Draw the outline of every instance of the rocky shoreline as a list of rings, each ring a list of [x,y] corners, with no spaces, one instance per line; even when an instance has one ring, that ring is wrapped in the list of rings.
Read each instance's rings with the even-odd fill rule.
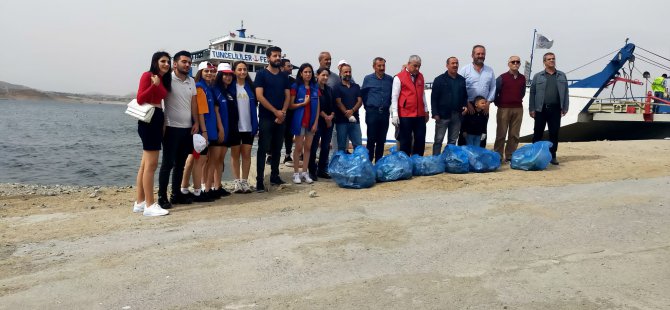
[[[0,197],[29,196],[50,196],[67,195],[77,193],[89,193],[90,198],[96,198],[99,193],[103,191],[107,191],[122,192],[128,189],[132,189],[134,186],[87,186],[61,185],[57,184],[53,185],[26,184],[18,183],[0,183]]]

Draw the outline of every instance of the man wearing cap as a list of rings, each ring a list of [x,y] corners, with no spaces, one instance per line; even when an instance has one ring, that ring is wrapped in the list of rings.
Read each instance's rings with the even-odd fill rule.
[[[488,114],[490,102],[493,102],[495,98],[496,84],[496,78],[492,68],[484,64],[486,53],[486,49],[482,44],[473,46],[471,56],[473,60],[472,62],[462,67],[457,72],[466,79],[468,101],[467,108],[467,113],[474,114],[475,110],[473,101],[476,96],[481,96],[487,99],[485,110],[485,113]],[[483,136],[482,147],[486,146],[486,138]],[[464,139],[458,143],[460,144],[465,144]]]
[[[279,164],[284,133],[285,127],[286,112],[288,108],[290,99],[290,87],[288,75],[280,70],[282,49],[276,46],[271,46],[266,51],[266,55],[268,59],[268,66],[257,73],[254,83],[256,86],[256,97],[260,104],[259,109],[259,137],[257,157],[257,192],[265,192],[264,179],[265,159],[268,152],[272,156],[271,161],[271,168],[270,183],[273,185],[278,185],[286,183],[279,177]]]
[[[293,134],[291,130],[291,126],[285,126],[284,140],[285,152],[285,156],[283,162],[286,166],[293,167],[293,159],[291,158],[293,141]],[[293,68],[291,61],[285,58],[281,60],[281,70],[288,75],[289,81],[289,85],[293,85],[295,82],[295,78],[291,76]],[[286,115],[286,120],[292,120],[294,110],[288,108]],[[271,158],[268,158],[268,162],[271,162]]]
[[[409,59],[406,67],[393,78],[391,106],[391,114],[393,125],[398,128],[397,138],[400,146],[399,150],[404,152],[408,155],[416,154],[423,156],[425,149],[426,124],[429,119],[429,115],[424,90],[424,76],[419,72],[421,65],[421,58],[417,55],[411,55]]]
[[[508,61],[509,71],[502,74],[496,79],[496,93],[494,102],[497,107],[496,124],[497,122],[496,134],[494,146],[494,150],[500,154],[502,160],[510,163],[512,154],[517,148],[519,141],[520,131],[523,115],[523,100],[526,90],[526,80],[524,75],[519,73],[520,61],[520,56],[511,56]]]
[[[393,78],[389,75],[385,73],[385,66],[386,60],[381,57],[376,57],[373,61],[372,65],[374,73],[365,76],[361,89],[362,98],[366,113],[365,118],[367,129],[367,146],[370,160],[376,162],[382,157],[388,129],[389,125],[389,110],[391,103],[391,94],[393,83]]]
[[[180,51],[174,55],[171,88],[165,100],[165,129],[163,139],[163,155],[159,175],[158,204],[165,209],[169,209],[172,204],[188,204],[192,202],[188,189],[180,189],[185,163],[188,156],[193,151],[192,136],[199,128],[198,112],[196,98],[196,88],[194,80],[188,75],[191,64],[191,54],[186,51]],[[172,172],[172,192],[168,201],[167,190],[171,170]]]
[[[348,64],[342,64],[339,69],[341,81],[334,90],[334,96],[336,104],[335,115],[335,121],[337,130],[338,150],[346,151],[348,144],[347,140],[351,140],[354,148],[362,144],[359,114],[358,111],[362,105],[362,100],[360,88],[357,84],[351,81],[351,66]]]

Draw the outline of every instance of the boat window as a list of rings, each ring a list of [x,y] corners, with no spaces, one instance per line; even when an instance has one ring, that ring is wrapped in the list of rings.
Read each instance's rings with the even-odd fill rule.
[[[245,52],[250,53],[254,53],[255,49],[255,45],[253,45],[247,44],[245,48]]]
[[[262,46],[257,46],[256,53],[261,54],[265,54],[266,47]]]
[[[230,45],[230,43],[225,43],[224,47],[224,51],[229,51],[231,50]]]
[[[244,50],[244,45],[240,43],[234,43],[233,50],[236,51],[240,51],[240,52]]]

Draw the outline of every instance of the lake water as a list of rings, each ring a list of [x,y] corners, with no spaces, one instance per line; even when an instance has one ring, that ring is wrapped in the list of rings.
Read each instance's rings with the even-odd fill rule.
[[[141,141],[137,133],[137,121],[124,113],[126,105],[104,104],[89,104],[67,103],[52,101],[30,101],[0,100],[0,183],[11,183],[87,185],[134,185],[142,151]],[[224,179],[230,179],[227,170]]]

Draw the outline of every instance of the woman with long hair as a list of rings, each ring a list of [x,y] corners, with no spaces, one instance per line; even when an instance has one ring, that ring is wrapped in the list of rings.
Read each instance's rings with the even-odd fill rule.
[[[307,183],[313,182],[308,173],[308,167],[311,151],[313,137],[317,130],[318,126],[319,104],[319,87],[317,86],[312,67],[309,63],[304,63],[299,68],[296,80],[292,86],[290,92],[291,95],[289,108],[294,110],[293,118],[290,124],[292,131],[295,136],[295,145],[293,158],[295,159],[294,168],[293,183],[300,184],[303,180]],[[303,154],[303,159],[302,166],[298,161],[300,154]],[[300,165],[303,169],[300,173]]]
[[[142,157],[136,180],[136,185],[137,189],[133,212],[142,212],[146,216],[159,216],[166,215],[170,212],[162,208],[159,204],[155,202],[153,194],[154,190],[154,178],[163,136],[164,115],[161,104],[162,100],[166,97],[171,85],[171,76],[170,72],[171,64],[170,55],[166,52],[159,51],[153,54],[149,71],[143,73],[140,80],[137,96],[137,100],[138,104],[149,104],[154,106],[154,113],[149,123],[138,121],[138,133],[142,141],[143,149]]]
[[[234,100],[236,108],[231,110],[229,147],[231,148],[231,158],[235,180],[234,193],[251,193],[252,191],[248,181],[249,172],[251,163],[251,150],[255,135],[258,131],[257,101],[255,95],[255,88],[251,79],[248,74],[248,65],[243,61],[235,61],[232,68],[234,73],[235,79],[234,83],[228,86],[228,90]]]
[[[313,139],[309,163],[310,176],[314,181],[318,178],[330,179],[331,178],[327,171],[331,139],[332,140],[334,124],[334,103],[333,90],[326,84],[330,75],[330,70],[326,68],[321,68],[317,70],[317,81],[319,89],[319,106],[320,112],[317,132]],[[316,162],[316,150],[320,148],[318,166]]]
[[[215,66],[208,62],[201,62],[198,67],[198,71],[194,79],[196,82],[196,97],[198,108],[200,128],[200,133],[208,142],[208,147],[203,150],[193,164],[194,201],[201,202],[209,202],[218,197],[209,192],[213,181],[207,176],[213,176],[211,170],[213,166],[209,160],[211,152],[214,157],[218,156],[216,146],[223,142],[225,134],[223,128],[218,127],[221,123],[220,116],[216,113],[215,108],[216,97],[215,92],[215,79],[217,71]]]

